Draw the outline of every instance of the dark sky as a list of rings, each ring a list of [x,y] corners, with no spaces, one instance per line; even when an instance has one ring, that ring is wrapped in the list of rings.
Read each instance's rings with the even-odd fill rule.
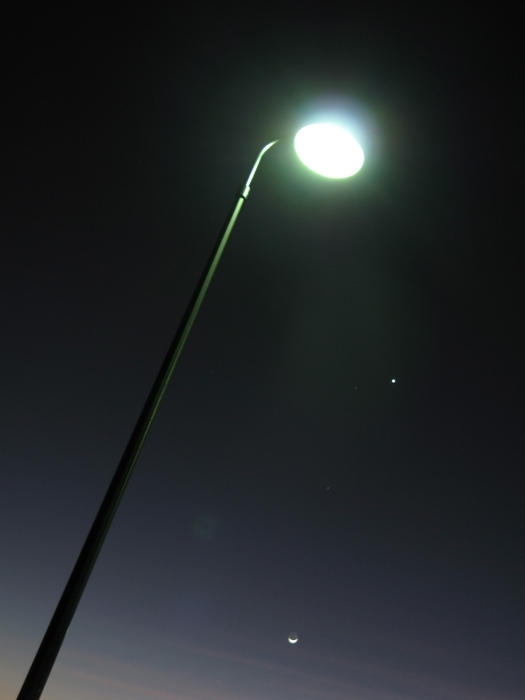
[[[50,700],[517,700],[525,696],[525,587],[522,456],[523,450],[522,234],[523,200],[522,48],[518,17],[505,7],[407,5],[383,10],[376,5],[246,4],[157,10],[21,10],[5,19],[3,103],[2,310],[0,521],[0,696],[15,698],[222,221],[261,147],[329,111],[354,120],[366,153],[365,167],[354,178],[334,183],[307,172],[283,141],[267,154],[258,173],[42,697]]]

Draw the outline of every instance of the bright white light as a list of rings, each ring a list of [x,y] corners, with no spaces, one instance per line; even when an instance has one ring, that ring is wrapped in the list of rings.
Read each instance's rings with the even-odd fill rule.
[[[396,383],[396,378],[392,378],[391,381],[392,384]]]
[[[294,146],[299,157],[306,166],[315,172],[329,178],[345,178],[355,174],[360,170],[364,162],[364,154],[360,145],[348,131],[341,126],[331,123],[319,123],[309,125],[299,130],[295,137]]]

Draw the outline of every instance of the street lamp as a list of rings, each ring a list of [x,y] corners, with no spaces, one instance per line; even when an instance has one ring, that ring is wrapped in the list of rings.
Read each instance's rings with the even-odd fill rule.
[[[294,141],[294,147],[299,157],[305,165],[315,172],[326,177],[340,179],[354,175],[360,170],[364,162],[364,154],[360,145],[350,133],[340,125],[329,123],[316,123],[304,127],[297,132]]]
[[[71,574],[16,700],[38,700],[41,695],[99,553],[167,387],[240,211],[249,194],[252,181],[264,154],[279,141],[272,141],[263,147],[255,161],[247,180],[238,195],[194,291],[134,428]],[[311,169],[326,177],[343,178],[354,174],[360,169],[364,160],[362,149],[352,136],[342,128],[332,124],[315,124],[303,128],[296,134],[294,145],[299,158]]]

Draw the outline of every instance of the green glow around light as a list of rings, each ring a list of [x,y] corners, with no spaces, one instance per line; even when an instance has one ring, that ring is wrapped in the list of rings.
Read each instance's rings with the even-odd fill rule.
[[[331,123],[319,123],[306,126],[299,130],[294,139],[294,147],[301,161],[309,168],[315,172],[329,178],[345,178],[355,174],[360,170],[364,162],[364,154],[360,145],[348,131],[342,127]]]

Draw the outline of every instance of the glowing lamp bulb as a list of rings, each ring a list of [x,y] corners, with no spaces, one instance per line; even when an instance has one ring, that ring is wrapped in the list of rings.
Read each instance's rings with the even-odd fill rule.
[[[294,139],[294,146],[300,160],[309,168],[315,172],[326,177],[342,179],[356,174],[361,168],[364,162],[364,154],[360,145],[348,131],[339,125],[328,123],[319,123],[306,126],[299,130]]]

